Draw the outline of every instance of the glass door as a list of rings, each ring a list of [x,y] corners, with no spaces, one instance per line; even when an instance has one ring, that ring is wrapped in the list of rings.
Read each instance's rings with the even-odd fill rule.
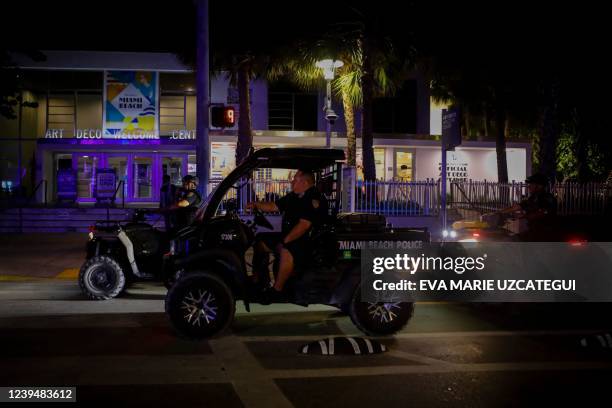
[[[91,202],[95,201],[94,193],[95,185],[95,180],[97,169],[101,167],[101,157],[97,154],[86,154],[78,153],[73,155],[72,162],[73,168],[75,168],[77,172],[77,200],[83,202]]]
[[[182,181],[182,177],[187,174],[187,159],[186,155],[176,154],[171,154],[167,155],[162,155],[161,160],[162,172],[162,176],[166,175],[170,176],[170,182],[176,186],[180,186]]]
[[[154,201],[157,195],[154,190],[154,157],[151,156],[135,154],[132,159],[131,184],[132,198],[136,201]]]
[[[121,189],[117,191],[116,202],[121,202],[128,197],[128,179],[129,159],[129,155],[113,154],[108,154],[106,158],[106,167],[111,168],[115,170],[116,178],[116,188],[119,187],[120,182],[122,185]]]

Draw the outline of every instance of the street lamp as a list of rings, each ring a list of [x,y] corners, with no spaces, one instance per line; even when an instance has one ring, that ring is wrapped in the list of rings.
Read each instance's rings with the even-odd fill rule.
[[[326,126],[326,146],[328,149],[331,145],[331,126],[337,120],[338,116],[332,108],[331,101],[331,82],[334,78],[335,74],[335,69],[342,67],[344,65],[341,60],[325,59],[316,62],[316,67],[322,69],[324,78],[326,81],[326,100],[323,109],[327,123]]]

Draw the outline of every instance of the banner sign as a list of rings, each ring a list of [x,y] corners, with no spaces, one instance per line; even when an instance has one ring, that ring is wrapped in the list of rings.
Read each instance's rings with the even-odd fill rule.
[[[70,201],[74,201],[77,196],[77,183],[76,170],[69,168],[71,169],[59,169],[57,172],[57,199],[61,201],[66,200]]]
[[[158,120],[159,112],[159,76],[158,72],[136,71],[104,71],[104,106],[103,138],[138,139],[148,138],[153,139],[159,138]]]

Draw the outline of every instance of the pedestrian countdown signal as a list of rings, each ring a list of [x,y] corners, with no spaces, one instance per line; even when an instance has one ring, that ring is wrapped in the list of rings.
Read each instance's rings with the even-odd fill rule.
[[[233,127],[235,124],[235,109],[230,106],[211,106],[211,121],[212,127],[220,128]]]

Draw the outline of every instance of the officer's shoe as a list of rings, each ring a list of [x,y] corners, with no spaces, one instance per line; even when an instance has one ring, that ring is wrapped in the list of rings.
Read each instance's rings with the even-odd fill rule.
[[[261,292],[260,297],[259,303],[263,305],[268,305],[274,303],[282,303],[287,301],[287,297],[283,291],[278,291],[271,286],[269,286]]]

